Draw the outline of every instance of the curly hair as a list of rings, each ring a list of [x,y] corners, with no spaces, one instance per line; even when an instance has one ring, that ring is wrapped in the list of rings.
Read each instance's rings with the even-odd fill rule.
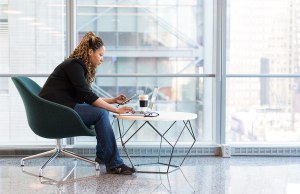
[[[95,35],[95,33],[91,32],[87,32],[80,42],[79,44],[71,54],[69,57],[70,58],[79,58],[83,60],[87,68],[87,76],[86,81],[90,86],[95,79],[96,69],[96,67],[92,66],[92,65],[89,58],[89,51],[91,48],[94,52],[95,51],[103,46],[104,46],[104,44],[101,38]]]

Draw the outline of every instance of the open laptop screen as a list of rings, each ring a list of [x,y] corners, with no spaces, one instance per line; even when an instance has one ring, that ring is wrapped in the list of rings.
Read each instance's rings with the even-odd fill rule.
[[[154,104],[155,104],[158,92],[158,88],[156,87],[155,87],[152,93],[151,100],[150,98],[149,104],[147,110],[148,111],[150,112],[150,110],[151,112]]]

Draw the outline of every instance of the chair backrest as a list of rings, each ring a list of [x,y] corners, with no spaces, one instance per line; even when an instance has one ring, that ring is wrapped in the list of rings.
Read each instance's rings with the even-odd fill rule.
[[[87,127],[85,125],[78,114],[72,109],[66,106],[55,103],[44,99],[39,96],[40,90],[41,92],[41,87],[31,79],[27,77],[20,76],[16,77],[11,77],[23,101],[25,107],[27,119],[29,125],[33,132],[38,135],[45,138],[57,139],[62,138],[80,136],[95,136],[96,134],[94,130]]]

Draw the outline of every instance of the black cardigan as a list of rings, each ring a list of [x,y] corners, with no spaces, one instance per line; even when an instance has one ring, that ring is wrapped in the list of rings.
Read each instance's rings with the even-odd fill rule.
[[[39,95],[43,98],[72,108],[78,103],[84,103],[92,104],[98,97],[92,90],[90,86],[87,83],[86,79],[87,73],[87,69],[84,63],[81,59],[72,59],[68,58],[56,67],[52,74],[49,77],[43,87]]]

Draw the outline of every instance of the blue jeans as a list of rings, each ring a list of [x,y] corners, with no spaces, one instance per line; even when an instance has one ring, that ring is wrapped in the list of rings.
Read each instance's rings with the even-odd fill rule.
[[[79,115],[82,119],[86,126],[95,125],[97,143],[96,148],[96,154],[99,159],[105,163],[107,169],[111,169],[119,166],[123,164],[123,160],[120,157],[117,146],[114,133],[109,119],[109,112],[105,109],[97,107],[85,103],[83,104],[76,104],[74,109]]]

